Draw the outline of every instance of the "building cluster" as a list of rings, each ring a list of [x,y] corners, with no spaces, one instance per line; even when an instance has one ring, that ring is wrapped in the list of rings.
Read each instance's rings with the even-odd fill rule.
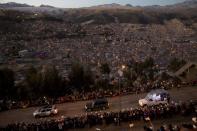
[[[136,62],[143,61],[149,57],[153,58],[158,66],[166,68],[172,58],[176,57],[180,59],[191,60],[197,59],[197,42],[195,36],[195,31],[191,29],[184,29],[184,33],[176,35],[171,33],[164,25],[152,25],[130,24],[117,24],[117,23],[102,25],[79,25],[68,23],[38,21],[33,22],[23,22],[20,26],[24,27],[25,32],[19,32],[19,29],[14,32],[0,33],[0,46],[4,48],[0,48],[0,67],[8,67],[12,68],[18,72],[22,72],[26,68],[32,65],[36,67],[42,67],[45,65],[55,65],[62,75],[67,78],[72,62],[77,62],[90,66],[93,71],[98,72],[99,66],[103,63],[108,63],[111,69],[111,75],[113,76],[117,75],[118,68],[123,64],[129,64],[134,61]]]

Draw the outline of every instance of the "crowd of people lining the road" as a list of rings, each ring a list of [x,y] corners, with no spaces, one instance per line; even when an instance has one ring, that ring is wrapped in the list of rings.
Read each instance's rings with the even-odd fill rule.
[[[108,90],[101,90],[89,92],[81,92],[74,95],[64,96],[66,97],[60,97],[56,102],[58,103],[74,101],[88,100],[95,99],[99,97],[112,97],[119,96],[119,94],[122,95],[135,94],[147,92],[154,89],[161,88],[166,89],[170,89],[174,87],[174,82],[170,81],[164,81],[161,83],[151,83],[153,84],[148,83],[146,84],[140,83],[139,82],[137,86],[129,87],[124,87],[119,90],[120,89]],[[179,87],[182,85],[178,85]]]
[[[89,92],[78,92],[74,94],[66,95],[62,97],[60,97],[54,100],[55,99],[52,99],[44,97],[41,98],[36,101],[28,102],[30,101],[18,101],[20,102],[14,101],[0,101],[0,107],[2,107],[2,110],[0,110],[1,111],[5,110],[21,108],[25,108],[33,106],[40,106],[45,104],[48,103],[58,104],[68,102],[82,101],[86,100],[90,100],[102,97],[115,97],[121,95],[135,94],[147,92],[153,89],[161,88],[165,89],[169,89],[173,88],[175,83],[172,81],[163,81],[160,83],[155,83],[149,84],[151,83],[144,84],[138,83],[138,85],[133,87],[124,87],[120,89],[122,90],[117,89],[109,90],[101,90]]]
[[[16,123],[10,124],[3,128],[0,128],[0,130],[5,131],[29,131],[56,130],[61,130],[76,129],[91,128],[95,126],[108,125],[113,124],[117,126],[121,125],[121,123],[129,123],[129,127],[131,128],[135,125],[133,123],[137,121],[143,121],[146,123],[149,121],[154,120],[170,118],[174,116],[182,115],[185,116],[195,116],[194,118],[196,117],[195,104],[195,103],[191,101],[189,102],[178,102],[180,103],[171,102],[170,104],[164,105],[157,105],[146,107],[140,107],[133,109],[126,109],[119,112],[89,112],[83,115],[72,117],[67,117],[61,116],[61,118],[57,119],[49,119],[45,121],[34,123],[29,124],[23,123]],[[177,125],[162,126],[157,130],[162,131],[168,131],[166,130],[175,131],[179,131],[181,128],[196,129],[197,123],[196,123],[193,126],[190,122],[190,124],[185,124],[177,126]],[[144,130],[149,131],[153,130],[152,129],[153,124],[152,126],[144,126]]]

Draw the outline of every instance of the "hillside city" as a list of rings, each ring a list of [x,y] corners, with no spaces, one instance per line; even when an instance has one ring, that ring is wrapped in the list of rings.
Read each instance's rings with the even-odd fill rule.
[[[144,130],[149,131],[158,129],[162,131],[172,130],[177,131],[182,128],[193,129],[195,130],[197,126],[196,120],[197,110],[196,96],[197,76],[197,15],[194,13],[197,8],[197,2],[194,0],[190,0],[185,2],[169,6],[158,6],[136,7],[129,5],[110,4],[76,9],[62,9],[44,5],[37,7],[15,3],[0,4],[0,118],[0,130],[6,131],[21,130],[75,130],[96,130],[114,130],[118,125],[117,130],[125,129]],[[140,101],[141,98],[146,98],[152,96],[144,95],[153,91],[155,91],[157,96],[163,98],[166,103],[153,104],[149,106]],[[101,109],[94,111],[91,106],[89,114],[89,104],[84,102],[96,101],[108,102],[106,107],[102,105]],[[42,109],[50,109],[56,112],[47,119],[49,117],[38,116],[39,111],[32,112],[36,107]],[[178,124],[178,119],[184,123],[176,128],[169,124],[168,127],[161,125],[161,120],[165,120],[167,124],[173,122]],[[143,118],[147,125],[140,124]],[[125,123],[130,124],[127,127]],[[85,104],[85,112],[83,108]],[[158,120],[159,124],[155,124]]]

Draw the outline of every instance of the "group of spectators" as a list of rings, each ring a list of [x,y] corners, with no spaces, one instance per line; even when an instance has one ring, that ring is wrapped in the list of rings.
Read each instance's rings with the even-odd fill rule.
[[[56,101],[56,103],[70,102],[77,101],[88,100],[95,99],[99,97],[114,97],[120,95],[136,94],[141,93],[147,92],[151,90],[159,88],[168,89],[173,88],[174,86],[173,82],[165,82],[167,83],[162,82],[165,84],[150,84],[150,83],[142,85],[130,87],[123,87],[119,90],[120,89],[106,90],[102,90],[87,92],[78,92],[75,94],[68,95],[63,97],[59,97]],[[180,85],[179,86],[180,88]]]
[[[178,125],[174,125],[170,124],[166,125],[167,124],[160,126],[161,127],[156,130],[158,131],[175,131],[190,130],[196,130],[196,125],[197,125],[196,121],[193,123],[186,123]],[[149,126],[151,127],[145,126],[143,127],[145,131],[153,131],[153,127]]]
[[[36,100],[25,100],[19,101],[5,100],[1,100],[0,98],[0,111],[8,110],[10,109],[25,108],[35,106],[41,106],[46,104],[46,102],[49,103],[58,104],[62,103],[79,101],[90,100],[102,97],[115,97],[121,95],[136,94],[141,93],[148,92],[151,90],[159,88],[168,89],[174,88],[175,86],[173,85],[176,85],[176,87],[180,87],[182,86],[180,82],[178,85],[176,81],[172,79],[173,80],[161,81],[152,81],[154,82],[149,81],[148,80],[146,84],[143,84],[141,81],[137,82],[131,87],[126,86],[122,87],[121,87],[120,91],[118,88],[108,89],[90,90],[89,92],[81,91],[82,92],[76,91],[65,95],[61,97],[55,98],[57,99],[48,98],[44,96]]]
[[[130,129],[134,126],[133,122],[138,121],[143,121],[147,122],[148,121],[162,119],[166,118],[170,118],[174,116],[181,115],[187,116],[192,115],[197,115],[195,111],[195,106],[194,102],[182,103],[184,102],[177,103],[173,103],[173,102],[167,105],[156,105],[148,107],[140,107],[133,109],[128,109],[122,110],[119,112],[91,112],[84,115],[72,117],[66,117],[62,116],[61,118],[57,119],[53,119],[36,123],[29,124],[21,123],[16,123],[8,125],[8,126],[0,129],[3,131],[14,131],[12,130],[19,131],[31,131],[56,130],[60,130],[77,129],[90,128],[94,126],[108,125],[113,124],[114,126],[118,126],[122,123],[129,123]],[[147,126],[143,126],[146,131],[151,130],[151,128]],[[158,130],[162,131],[165,131],[165,128],[163,126]],[[184,125],[185,127],[190,128],[194,128],[192,125],[192,127],[188,125]],[[171,128],[175,129],[172,125],[168,127]],[[176,129],[179,130],[178,126]]]
[[[59,104],[61,103],[79,101],[90,100],[102,97],[113,97],[121,95],[136,94],[151,91],[149,90],[155,89],[159,87],[166,89],[172,88],[173,86],[173,82],[167,82],[163,81],[162,84],[155,84],[147,83],[146,85],[142,85],[130,87],[122,87],[121,90],[117,89],[109,90],[100,90],[88,92],[83,92],[85,91],[73,93],[69,95],[66,95],[62,97],[58,97],[57,99],[52,99],[44,97],[42,97],[39,99],[31,101],[28,100],[24,101],[14,101],[10,100],[6,101],[4,100],[0,100],[0,111],[12,109],[21,108],[25,108],[33,106],[39,106],[43,105],[47,103]]]

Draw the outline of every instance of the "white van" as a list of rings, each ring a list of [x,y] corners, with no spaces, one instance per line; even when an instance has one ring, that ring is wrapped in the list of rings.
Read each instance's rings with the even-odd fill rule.
[[[139,105],[142,106],[149,106],[161,104],[166,104],[168,103],[170,99],[170,95],[169,94],[166,90],[162,89],[155,89],[157,90],[153,90],[147,94],[147,95],[144,99],[140,99],[139,101]]]

